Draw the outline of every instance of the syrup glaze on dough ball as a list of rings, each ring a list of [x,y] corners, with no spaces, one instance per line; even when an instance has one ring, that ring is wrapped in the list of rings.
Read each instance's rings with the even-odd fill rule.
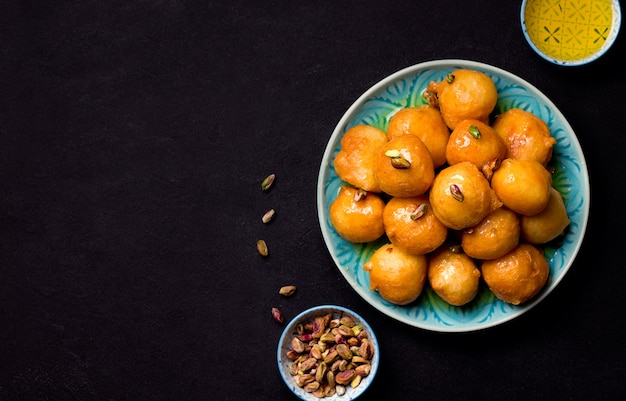
[[[436,294],[449,304],[457,306],[465,305],[474,299],[478,292],[481,273],[472,258],[462,252],[454,251],[449,247],[444,246],[432,254],[429,259],[428,271],[427,275],[431,287]]]
[[[479,120],[469,119],[459,122],[451,134],[446,147],[446,158],[448,163],[452,165],[464,161],[468,161],[474,163],[483,173],[487,179],[490,179],[494,170],[498,168],[501,162],[506,157],[506,148],[502,140],[493,128]]]
[[[437,168],[441,166],[446,162],[445,151],[449,136],[449,130],[443,119],[439,110],[428,105],[418,106],[399,109],[391,118],[387,130],[387,134],[389,141],[398,135],[412,134],[418,136],[424,143],[430,152],[434,167]]]
[[[530,112],[517,108],[513,108],[497,116],[492,125],[494,129],[502,139],[507,149],[507,157],[512,158],[528,160],[535,160],[546,166],[552,156],[553,147],[557,140],[552,136],[548,125],[536,115]]]
[[[494,109],[498,99],[498,95],[496,85],[489,76],[482,72],[468,69],[458,69],[449,74],[439,82],[431,82],[427,89],[427,96],[434,94],[444,120],[452,131],[460,121],[467,119],[476,119],[488,124],[490,115]]]
[[[422,292],[426,279],[428,264],[428,259],[426,255],[417,255],[411,254],[392,244],[386,244],[376,250],[368,262],[363,265],[364,270],[369,272],[370,278],[370,289],[374,291],[378,291],[381,297],[388,301],[398,305],[406,305],[416,300]]]
[[[547,206],[550,199],[550,194],[552,182],[552,177],[549,171],[541,164],[533,160],[524,160],[507,158],[502,163],[500,167],[494,173],[491,182],[492,187],[501,201],[509,208],[522,215],[529,216],[534,215],[540,212]]]
[[[521,221],[521,235],[527,242],[535,244],[544,244],[556,238],[563,233],[570,223],[562,194],[556,188],[551,188],[551,196],[547,207],[541,213],[531,216],[522,216]]]
[[[485,177],[479,170],[477,166],[470,162],[462,162],[443,168],[435,178],[429,194],[429,199],[434,213],[441,222],[448,227],[457,230],[461,230],[476,225],[494,210],[502,206],[501,202]]]
[[[383,220],[385,231],[390,242],[410,253],[419,255],[431,252],[440,246],[447,238],[448,230],[446,226],[438,220],[432,211],[427,195],[425,194],[418,197],[404,198],[399,198],[395,197],[389,200],[385,206],[383,213]]]
[[[331,204],[329,210],[329,217],[332,225],[340,236],[350,242],[357,243],[362,243],[374,241],[384,234],[383,215],[385,204],[381,197],[374,193],[368,193],[364,196],[356,194],[360,190],[346,186],[342,186],[337,197]]]
[[[375,127],[361,124],[348,129],[341,140],[341,148],[334,160],[334,167],[340,179],[358,188],[373,192],[381,192],[380,188],[374,177],[373,173],[375,161],[378,151],[387,141],[387,136],[384,131]]]
[[[549,264],[541,250],[533,245],[526,243],[520,243],[515,249],[500,258],[483,261],[481,267],[484,281],[495,296],[505,302],[515,305],[519,305],[533,298],[546,284],[549,274]]]
[[[400,135],[390,140],[383,146],[378,151],[374,167],[374,176],[381,190],[393,197],[407,197],[418,196],[425,193],[429,188],[434,178],[434,167],[430,153],[423,142],[416,135]]]
[[[465,253],[469,256],[478,259],[494,259],[502,256],[510,251],[518,245],[521,231],[520,226],[520,218],[515,212],[503,206],[495,210],[489,214],[477,225],[463,231],[461,235],[461,244]]]

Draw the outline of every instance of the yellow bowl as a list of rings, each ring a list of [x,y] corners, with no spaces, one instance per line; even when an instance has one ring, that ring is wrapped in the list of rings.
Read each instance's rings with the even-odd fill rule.
[[[595,60],[605,53],[615,41],[621,25],[621,13],[619,0],[523,0],[521,10],[521,23],[524,34],[529,44],[541,57],[555,64],[572,66],[585,64]]]

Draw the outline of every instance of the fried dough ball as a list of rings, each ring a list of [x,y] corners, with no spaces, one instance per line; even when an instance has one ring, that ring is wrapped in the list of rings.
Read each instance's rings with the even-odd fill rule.
[[[446,147],[446,158],[448,163],[452,165],[464,161],[468,161],[473,163],[479,167],[489,181],[494,171],[505,157],[506,153],[506,148],[502,140],[493,128],[479,120],[469,119],[458,123],[456,127],[452,132]]]
[[[466,304],[473,300],[478,292],[481,273],[472,258],[462,252],[454,251],[449,247],[444,246],[432,254],[429,259],[427,276],[431,287],[436,294],[449,304],[456,306],[461,306]]]
[[[358,189],[346,186],[342,186],[337,197],[331,204],[329,210],[329,217],[332,225],[340,236],[350,242],[357,243],[362,243],[374,241],[384,234],[383,215],[385,204],[381,197],[372,192],[368,193],[363,197],[362,194],[358,194]]]
[[[494,109],[498,99],[498,95],[496,85],[489,76],[482,72],[468,69],[458,69],[449,74],[439,82],[431,82],[427,89],[427,93],[435,93],[442,116],[448,127],[453,130],[460,121],[468,119],[476,119],[488,124],[490,115]]]
[[[544,244],[556,238],[563,233],[565,229],[569,226],[570,222],[562,194],[552,186],[550,200],[547,207],[541,213],[531,216],[522,216],[521,221],[521,236],[528,242],[534,244]]]
[[[406,305],[416,300],[422,292],[426,278],[428,263],[428,258],[424,255],[417,255],[411,254],[392,244],[386,244],[376,250],[368,262],[364,263],[364,270],[369,272],[370,278],[370,289],[374,291],[378,291],[382,298],[392,303],[399,305]]]
[[[375,160],[374,171],[374,176],[381,190],[393,197],[406,197],[419,196],[428,190],[434,178],[434,167],[430,153],[424,143],[416,135],[400,135],[390,140],[378,150],[378,154]]]
[[[446,145],[448,141],[450,132],[441,115],[440,111],[436,108],[427,105],[399,109],[391,118],[387,130],[387,134],[389,141],[398,135],[410,134],[417,135],[424,142],[430,153],[435,168],[442,166],[446,161],[445,153]]]
[[[507,149],[507,157],[511,158],[529,160],[535,160],[546,166],[552,156],[553,147],[557,140],[552,136],[548,125],[536,115],[530,112],[517,108],[513,108],[497,116],[492,125],[494,129],[503,140]]]
[[[500,258],[483,261],[481,267],[483,279],[495,296],[505,302],[515,305],[519,305],[533,298],[546,284],[549,274],[549,264],[541,250],[533,245],[522,242],[510,252]]]
[[[457,230],[461,230],[476,225],[491,212],[503,205],[485,177],[478,169],[476,165],[470,162],[461,162],[447,167],[440,171],[435,178],[429,194],[429,199],[435,215],[447,227]]]
[[[520,218],[515,212],[503,206],[495,210],[489,214],[477,225],[463,231],[461,235],[461,244],[464,251],[467,255],[473,258],[486,260],[501,257],[510,251],[518,245],[520,237]]]
[[[404,198],[400,198],[394,197],[387,202],[383,211],[383,220],[385,231],[391,243],[405,250],[410,253],[419,255],[428,253],[436,249],[445,241],[448,233],[447,227],[437,219],[433,212],[427,195],[425,194],[418,197]]]
[[[373,192],[381,192],[380,188],[374,177],[373,173],[375,161],[378,151],[387,141],[387,136],[384,131],[375,127],[362,124],[353,127],[347,130],[341,140],[341,148],[334,160],[334,167],[340,179],[358,188]]]
[[[534,160],[525,160],[506,158],[501,165],[494,173],[491,182],[492,187],[498,197],[507,207],[520,214],[526,216],[531,216],[540,212],[547,206],[550,199],[550,190],[552,183],[552,177],[549,171],[541,164]]]

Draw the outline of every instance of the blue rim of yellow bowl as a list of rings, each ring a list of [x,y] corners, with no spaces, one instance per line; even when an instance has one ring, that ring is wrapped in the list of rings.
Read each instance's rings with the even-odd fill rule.
[[[539,56],[554,64],[568,66],[576,66],[589,63],[597,59],[607,52],[617,38],[621,25],[621,12],[619,0],[522,0],[520,16],[523,33],[530,46]]]

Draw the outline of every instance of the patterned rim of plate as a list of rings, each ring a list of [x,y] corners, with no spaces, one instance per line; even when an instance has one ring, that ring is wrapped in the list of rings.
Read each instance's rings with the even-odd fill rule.
[[[323,156],[318,178],[317,197],[318,218],[325,243],[338,269],[356,292],[371,305],[388,316],[412,326],[432,331],[447,332],[465,332],[483,329],[503,323],[521,315],[539,303],[557,286],[571,266],[581,246],[588,221],[590,202],[589,178],[583,153],[574,131],[561,113],[547,97],[528,82],[502,69],[474,61],[450,59],[425,62],[401,70],[378,82],[357,99],[344,114],[331,135]],[[544,252],[550,263],[550,280],[535,298],[520,306],[509,305],[499,300],[482,284],[477,297],[468,305],[461,307],[450,306],[442,300],[426,285],[417,301],[407,306],[400,306],[387,302],[377,292],[369,290],[369,276],[361,268],[377,248],[387,242],[386,236],[370,244],[352,244],[342,239],[331,225],[327,209],[344,182],[339,179],[331,162],[340,149],[340,141],[345,131],[360,122],[386,130],[389,116],[400,108],[425,104],[422,94],[425,87],[433,80],[440,81],[447,74],[458,68],[467,68],[483,71],[493,79],[499,92],[499,98],[495,112],[500,113],[510,108],[517,107],[533,112],[546,122],[557,141],[554,147],[551,165],[554,169],[553,184],[563,195],[571,223],[561,243],[554,247],[544,247]]]
[[[527,7],[529,2],[539,3],[543,0],[523,0],[521,7],[520,16],[521,25],[524,36],[530,46],[539,56],[548,61],[555,64],[565,66],[580,66],[591,62],[597,59],[606,53],[616,40],[621,26],[621,8],[618,0],[610,0],[611,4],[610,8],[612,13],[611,25],[607,33],[597,31],[592,34],[598,39],[604,39],[604,44],[598,48],[595,52],[586,57],[567,59],[553,57],[541,49],[542,45],[538,45],[532,38],[530,33],[528,23],[533,24],[535,21],[526,21],[526,15]],[[582,30],[578,32],[572,32],[564,29],[559,31],[560,26],[553,27],[552,33],[549,26],[543,26],[541,31],[546,35],[545,41],[554,40],[557,36],[564,35],[559,38],[561,43],[565,42],[564,36],[569,36],[571,43],[579,43],[581,39],[576,36],[582,34]],[[561,7],[560,1],[556,0],[551,2],[555,4],[547,4],[547,8]],[[585,5],[593,7],[593,1],[590,0],[590,4]],[[549,1],[545,0],[544,3],[549,3]],[[546,17],[546,20],[550,19]]]

